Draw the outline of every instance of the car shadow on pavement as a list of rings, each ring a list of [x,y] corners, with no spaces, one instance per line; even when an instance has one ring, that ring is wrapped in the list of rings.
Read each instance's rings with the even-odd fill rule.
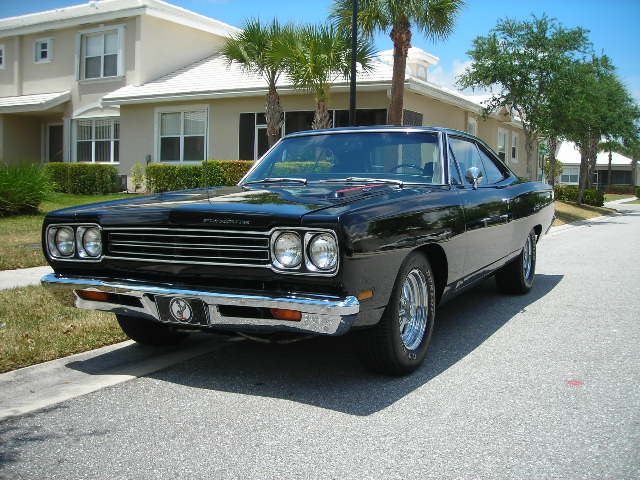
[[[147,376],[155,379],[191,387],[236,393],[247,395],[280,398],[359,416],[370,415],[387,407],[428,382],[454,365],[478,347],[517,314],[549,293],[562,279],[563,275],[537,275],[535,286],[529,294],[522,296],[508,296],[497,293],[493,279],[487,280],[441,307],[429,354],[422,367],[411,375],[401,378],[380,376],[368,372],[360,363],[354,351],[353,342],[358,340],[356,335],[334,338],[325,337],[286,345],[274,345],[245,341],[226,342],[214,351]]]

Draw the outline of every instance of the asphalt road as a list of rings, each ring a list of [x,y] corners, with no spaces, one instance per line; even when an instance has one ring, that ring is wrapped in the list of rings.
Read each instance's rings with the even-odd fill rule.
[[[351,351],[349,339],[326,339],[286,346],[272,346],[243,342],[226,342],[213,351],[158,372],[70,400],[36,412],[0,422],[0,477],[11,478],[342,478],[489,478],[638,479],[640,473],[640,206],[634,206],[624,215],[549,235],[539,244],[537,284],[527,297],[497,295],[491,279],[442,308],[427,363],[413,375],[402,379],[377,377],[364,371]]]

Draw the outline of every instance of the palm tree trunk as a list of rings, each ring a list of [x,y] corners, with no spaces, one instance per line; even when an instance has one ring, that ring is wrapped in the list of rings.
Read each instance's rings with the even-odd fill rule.
[[[612,167],[612,152],[610,148],[608,158],[608,166],[607,187],[607,192],[610,192],[612,181],[611,183]]]
[[[273,146],[278,140],[280,138],[283,119],[283,111],[280,102],[280,98],[274,82],[270,82],[265,104],[265,114],[267,125],[267,135],[269,147]]]
[[[316,105],[314,117],[312,123],[312,129],[316,130],[319,129],[331,128],[332,124],[331,117],[330,117],[326,100],[316,100]]]
[[[388,123],[392,125],[402,125],[404,88],[407,56],[409,48],[411,47],[411,40],[412,36],[409,21],[405,19],[395,25],[391,31],[390,36],[394,45],[394,55],[390,104],[388,115]]]

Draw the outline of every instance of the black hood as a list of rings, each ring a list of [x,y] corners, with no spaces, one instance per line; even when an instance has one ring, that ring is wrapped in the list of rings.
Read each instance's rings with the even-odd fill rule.
[[[142,224],[146,226],[163,225],[201,225],[241,228],[270,228],[275,225],[298,225],[305,214],[327,208],[349,204],[382,195],[392,195],[400,189],[392,185],[363,185],[325,183],[305,185],[261,185],[222,187],[171,192],[155,195],[75,207],[57,211],[51,215],[57,219],[73,217],[76,221],[94,221],[104,225],[123,225]]]

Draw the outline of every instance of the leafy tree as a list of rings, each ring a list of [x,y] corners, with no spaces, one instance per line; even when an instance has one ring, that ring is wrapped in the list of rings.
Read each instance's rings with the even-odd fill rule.
[[[602,140],[629,139],[637,135],[636,121],[640,116],[640,111],[623,84],[616,75],[614,67],[606,56],[592,58],[589,62],[580,62],[575,65],[571,92],[566,105],[566,137],[576,143],[581,153],[580,177],[578,202],[582,203],[584,189],[592,187],[592,173],[596,165],[597,154]]]
[[[463,0],[359,0],[358,23],[363,33],[369,37],[379,31],[388,32],[393,43],[394,56],[391,95],[388,118],[389,123],[395,125],[402,125],[405,74],[408,51],[411,46],[412,32],[412,27],[415,27],[431,39],[444,39],[452,32],[456,16],[464,4]],[[353,5],[353,0],[334,0],[331,16],[344,31],[350,31]]]
[[[276,42],[281,42],[292,34],[292,26],[282,25],[275,19],[269,24],[264,24],[258,19],[251,19],[246,22],[241,32],[227,39],[221,51],[223,56],[227,59],[228,63],[237,62],[248,72],[256,73],[262,76],[268,83],[268,90],[265,103],[265,114],[267,125],[268,145],[272,146],[279,139],[283,120],[283,112],[280,102],[280,98],[276,88],[277,82],[284,70],[282,60],[273,54],[273,49]]]
[[[581,28],[567,29],[552,19],[545,15],[526,21],[507,19],[501,20],[487,36],[479,36],[474,40],[472,49],[468,53],[474,62],[458,79],[458,84],[463,88],[476,88],[497,90],[485,104],[485,114],[504,109],[516,112],[522,122],[525,136],[526,165],[528,178],[535,178],[535,146],[539,136],[544,135],[551,106],[550,99],[555,89],[565,86],[558,79],[572,61],[582,58],[589,46],[586,30]]]
[[[330,128],[332,123],[328,108],[331,84],[339,78],[348,79],[350,74],[351,56],[351,39],[347,32],[338,29],[330,24],[325,25],[310,25],[297,28],[293,35],[278,42],[272,53],[274,60],[282,65],[296,88],[304,89],[312,93],[315,99],[315,112],[312,124],[312,129]],[[356,60],[363,70],[368,70],[374,55],[373,45],[369,39],[360,39],[356,50]]]

